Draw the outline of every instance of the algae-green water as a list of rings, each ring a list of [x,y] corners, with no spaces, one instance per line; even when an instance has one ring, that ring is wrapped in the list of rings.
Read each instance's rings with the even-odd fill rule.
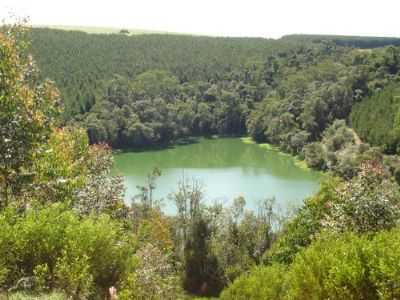
[[[113,173],[124,176],[126,189],[125,200],[128,204],[134,196],[138,194],[137,186],[145,185],[147,175],[156,167],[160,169],[163,174],[157,179],[154,197],[158,199],[163,199],[163,210],[167,213],[172,213],[176,210],[174,204],[167,196],[177,189],[178,183],[182,179],[198,181],[203,187],[205,203],[221,203],[228,206],[234,198],[241,196],[245,197],[248,209],[256,209],[260,200],[275,197],[276,206],[284,210],[288,208],[299,206],[306,197],[310,196],[318,190],[321,177],[320,173],[299,167],[294,158],[274,150],[268,149],[257,144],[245,143],[241,138],[226,138],[208,139],[202,138],[191,144],[180,145],[158,150],[149,150],[138,152],[127,152],[115,154],[115,160]]]

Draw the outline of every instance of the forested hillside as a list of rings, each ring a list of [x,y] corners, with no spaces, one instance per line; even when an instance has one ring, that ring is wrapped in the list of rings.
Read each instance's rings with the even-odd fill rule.
[[[262,61],[267,55],[289,48],[294,43],[252,38],[218,38],[194,36],[159,34],[129,36],[122,34],[88,34],[83,32],[36,28],[31,31],[32,51],[43,74],[54,80],[64,96],[67,116],[73,116],[78,113],[86,112],[93,104],[94,98],[102,92],[100,87],[103,80],[111,80],[115,74],[131,79],[137,75],[149,70],[158,69],[169,71],[182,82],[202,80],[207,82],[220,80],[224,78],[225,74],[238,68],[253,60]]]
[[[197,81],[211,82],[220,81],[233,72],[240,72],[242,68],[256,63],[263,64],[268,56],[287,53],[291,49],[325,43],[330,43],[337,46],[347,46],[359,48],[373,48],[391,45],[400,45],[400,40],[395,38],[380,38],[294,35],[286,36],[279,40],[255,38],[218,38],[195,36],[160,34],[129,36],[122,34],[88,34],[81,31],[71,31],[43,28],[34,28],[31,33],[32,45],[32,51],[35,56],[44,76],[51,78],[62,92],[65,104],[65,116],[69,118],[88,111],[98,98],[102,96],[104,91],[104,82],[112,79],[115,74],[131,79],[144,72],[155,69],[170,71],[181,83]]]

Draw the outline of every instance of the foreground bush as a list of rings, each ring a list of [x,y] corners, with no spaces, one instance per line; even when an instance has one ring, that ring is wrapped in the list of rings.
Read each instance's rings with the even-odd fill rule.
[[[231,286],[222,293],[220,298],[223,300],[235,299],[239,300],[258,299],[282,299],[285,293],[285,284],[286,268],[282,265],[276,264],[269,267],[263,267],[254,269],[249,276],[240,276]]]
[[[309,245],[324,230],[335,232],[354,232],[360,234],[371,234],[391,229],[400,224],[400,186],[395,182],[386,168],[379,161],[367,161],[359,165],[359,173],[350,180],[346,181],[335,177],[329,176],[321,183],[320,190],[310,198],[305,201],[304,206],[299,209],[294,217],[287,221],[278,235],[278,239],[264,255],[264,259],[267,264],[274,262],[288,264],[292,262],[296,254]]]
[[[317,300],[328,299],[334,300],[349,299],[366,299],[373,300],[400,299],[400,272],[398,266],[400,258],[400,229],[396,228],[390,231],[380,232],[373,237],[366,235],[359,236],[354,233],[334,234],[323,234],[308,247],[297,254],[293,262],[287,269],[279,265],[273,265],[256,269],[248,275],[240,277],[222,293],[222,299],[275,299]]]
[[[388,232],[384,232],[378,235],[374,240],[371,246],[368,250],[368,261],[370,265],[370,277],[375,285],[380,299],[400,299],[400,270],[399,266],[400,258],[400,228]]]
[[[290,284],[289,295],[289,299],[375,299],[375,291],[373,287],[373,283],[369,280],[366,250],[370,243],[364,238],[357,237],[353,234],[347,234],[341,237],[335,236],[324,236],[319,239],[304,251],[298,254],[290,268],[288,276],[288,283]]]
[[[165,299],[175,299],[173,300],[185,299],[182,288],[180,284],[180,279],[176,272],[171,259],[170,254],[163,253],[160,249],[150,244],[147,244],[139,249],[136,254],[138,262],[134,272],[130,273],[121,285],[121,291],[118,296],[120,300],[136,300],[148,299],[152,300]]]
[[[84,299],[92,295],[102,296],[110,286],[118,284],[123,276],[133,268],[134,242],[133,237],[122,230],[119,224],[107,216],[81,218],[72,211],[64,209],[63,205],[53,205],[43,209],[32,209],[26,212],[26,215],[19,215],[13,209],[8,209],[0,215],[0,277],[1,285],[4,289],[13,290],[27,289],[39,291],[58,288],[74,299]]]

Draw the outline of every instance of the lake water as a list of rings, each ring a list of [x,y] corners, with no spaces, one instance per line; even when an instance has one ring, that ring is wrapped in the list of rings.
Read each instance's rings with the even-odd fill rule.
[[[128,152],[115,154],[115,163],[113,173],[124,176],[126,188],[126,200],[128,204],[133,196],[138,194],[137,186],[146,183],[146,176],[157,166],[163,174],[156,181],[155,197],[163,199],[163,210],[167,213],[173,213],[175,209],[174,204],[168,199],[168,195],[177,189],[178,182],[183,178],[198,180],[203,185],[206,203],[215,203],[230,204],[234,198],[241,196],[245,197],[248,209],[256,209],[258,201],[266,198],[275,197],[277,206],[284,210],[291,207],[299,206],[304,199],[317,191],[321,177],[320,173],[298,167],[292,157],[273,150],[268,150],[260,145],[245,143],[241,138],[220,138],[216,139],[199,139],[197,143],[182,145],[160,150],[152,150],[140,152]]]

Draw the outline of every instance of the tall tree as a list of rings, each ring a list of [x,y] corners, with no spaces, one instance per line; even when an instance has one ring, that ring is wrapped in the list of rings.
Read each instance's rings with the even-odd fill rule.
[[[26,43],[20,38],[23,26],[8,27],[0,36],[0,187],[1,191],[0,206],[4,207],[9,204],[11,193],[15,194],[21,191],[26,183],[30,182],[33,175],[30,171],[33,155],[37,152],[42,150],[41,145],[45,142],[51,131],[51,127],[57,110],[56,105],[59,94],[49,81],[42,82],[38,80],[37,72],[32,58],[25,54]]]

